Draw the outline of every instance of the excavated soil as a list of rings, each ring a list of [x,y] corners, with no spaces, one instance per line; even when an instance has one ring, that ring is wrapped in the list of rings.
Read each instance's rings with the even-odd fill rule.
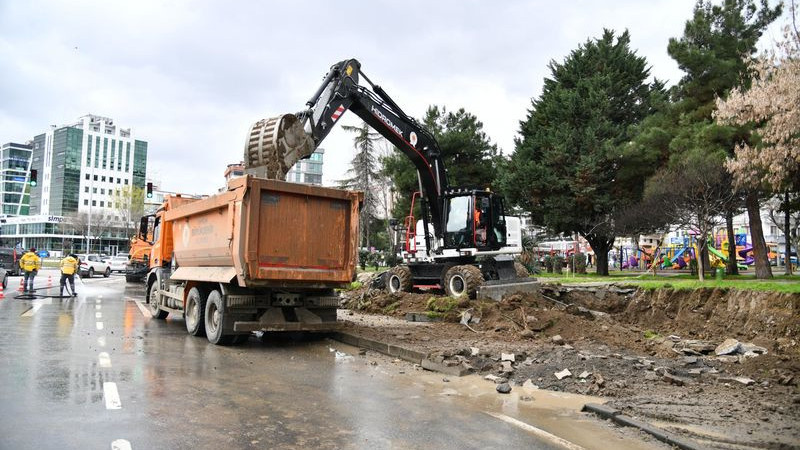
[[[428,353],[431,361],[489,377],[488,383],[508,380],[511,384],[608,397],[610,406],[710,448],[800,448],[800,295],[723,289],[642,291],[614,286],[590,287],[543,285],[539,294],[512,295],[500,301],[458,301],[430,293],[391,294],[367,288],[344,293],[342,307],[350,310],[343,315],[349,332]],[[561,379],[554,374],[568,369],[571,374]],[[410,322],[409,317],[437,322]]]

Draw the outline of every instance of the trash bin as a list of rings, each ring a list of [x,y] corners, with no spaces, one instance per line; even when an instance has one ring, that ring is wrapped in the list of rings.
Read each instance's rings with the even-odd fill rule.
[[[724,279],[725,269],[723,268],[717,268],[716,271],[716,280],[722,280]]]

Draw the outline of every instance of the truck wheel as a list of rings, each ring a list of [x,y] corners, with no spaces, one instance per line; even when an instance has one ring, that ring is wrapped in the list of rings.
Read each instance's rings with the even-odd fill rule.
[[[392,293],[403,292],[410,292],[412,288],[411,272],[407,266],[395,266],[389,271],[387,283],[386,283],[388,291]]]
[[[166,318],[169,312],[159,309],[158,304],[158,287],[157,282],[152,282],[150,286],[148,293],[148,305],[152,316],[156,319],[162,320]]]
[[[205,336],[205,320],[204,318],[207,292],[194,286],[188,293],[186,303],[186,308],[184,313],[187,332],[193,336]]]
[[[90,267],[88,271],[87,276],[88,278],[92,278],[94,275],[94,271],[93,267]]]
[[[475,298],[477,289],[484,281],[483,277],[480,271],[477,267],[469,265],[452,266],[445,274],[445,290],[448,295],[454,298],[464,297]]]
[[[110,267],[106,269],[103,275],[104,277],[108,278],[110,276],[111,272]]]
[[[522,264],[518,262],[514,262],[514,267],[517,278],[529,278],[530,275],[526,267]]]
[[[206,303],[204,318],[205,323],[206,335],[209,342],[218,345],[229,345],[235,340],[235,335],[223,335],[223,326],[225,318],[225,314],[222,296],[218,290],[212,290],[208,296]]]

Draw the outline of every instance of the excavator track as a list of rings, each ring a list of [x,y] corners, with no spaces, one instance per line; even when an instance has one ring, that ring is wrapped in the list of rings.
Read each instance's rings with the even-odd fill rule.
[[[280,116],[260,120],[252,125],[249,130],[244,152],[244,166],[247,173],[263,178],[284,180],[287,172],[298,161],[312,154],[315,147],[312,137],[303,129],[302,123],[294,114],[285,114]]]

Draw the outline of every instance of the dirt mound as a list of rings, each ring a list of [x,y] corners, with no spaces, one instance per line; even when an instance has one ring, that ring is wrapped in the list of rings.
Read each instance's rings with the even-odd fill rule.
[[[738,448],[742,445],[769,448],[800,447],[800,432],[794,429],[800,418],[800,348],[798,344],[800,328],[800,294],[790,294],[718,289],[641,291],[613,286],[594,287],[543,285],[540,294],[511,295],[500,301],[465,301],[425,292],[390,294],[365,288],[343,294],[343,307],[369,314],[355,314],[348,324],[351,330],[385,342],[410,347],[428,354],[431,360],[449,367],[457,366],[496,380],[507,380],[514,385],[535,385],[540,388],[606,396],[612,399],[612,406],[692,438],[710,448]],[[726,339],[735,342],[738,347],[759,350],[718,356],[715,350]],[[432,324],[405,321],[408,313],[412,318],[439,321]],[[503,355],[513,354],[513,360],[504,360]],[[571,375],[560,376],[567,368]]]

